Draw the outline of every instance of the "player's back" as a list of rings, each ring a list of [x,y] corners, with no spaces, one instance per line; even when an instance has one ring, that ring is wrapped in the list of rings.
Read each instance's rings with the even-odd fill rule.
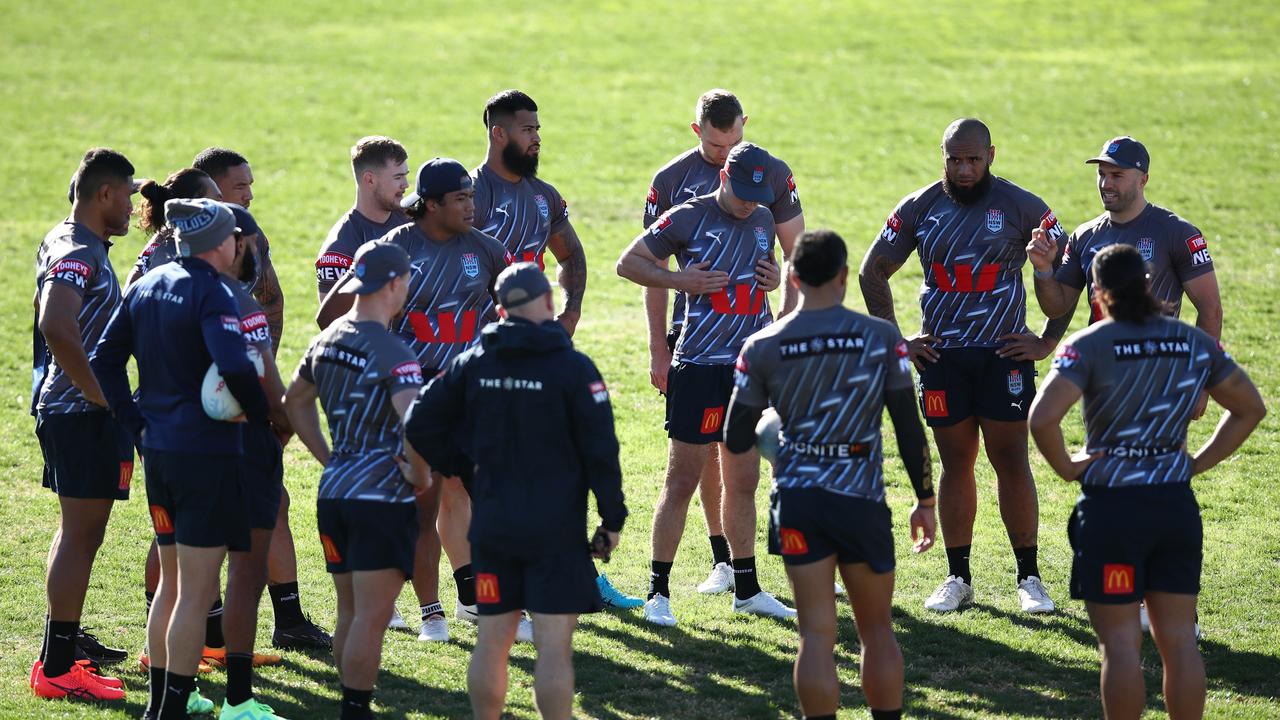
[[[1235,368],[1234,363],[1205,332],[1175,319],[1159,316],[1140,324],[1105,320],[1073,335],[1059,349],[1053,364],[1053,369],[1083,388],[1087,451],[1107,454],[1090,465],[1081,481],[1086,485],[1128,486],[1190,482],[1191,475],[1190,457],[1185,450],[1187,428],[1200,392],[1226,378]]]
[[[763,382],[769,401],[782,419],[782,441],[775,465],[775,484],[780,488],[816,487],[875,500],[883,498],[881,423],[886,388],[910,388],[910,376],[900,335],[890,323],[854,312],[839,305],[827,309],[795,312],[753,336],[746,342],[738,367],[740,382],[745,373],[752,383]]]

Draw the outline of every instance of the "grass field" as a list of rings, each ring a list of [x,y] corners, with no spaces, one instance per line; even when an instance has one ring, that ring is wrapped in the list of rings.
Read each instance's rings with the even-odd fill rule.
[[[956,116],[977,115],[993,129],[997,172],[1045,197],[1068,229],[1100,212],[1091,169],[1081,163],[1112,135],[1131,133],[1145,141],[1155,162],[1147,197],[1195,221],[1212,247],[1225,300],[1225,342],[1271,401],[1279,395],[1280,372],[1273,360],[1280,300],[1280,229],[1274,211],[1280,105],[1280,13],[1268,2],[1057,3],[815,2],[694,5],[674,2],[406,3],[25,3],[3,0],[0,36],[0,152],[5,190],[0,195],[0,267],[16,288],[0,297],[0,434],[0,717],[139,718],[145,699],[145,677],[132,663],[122,667],[129,700],[111,710],[34,700],[22,682],[39,647],[44,559],[56,522],[56,501],[39,487],[40,457],[28,414],[31,262],[42,235],[66,213],[65,184],[85,148],[105,143],[127,153],[143,176],[164,176],[210,144],[232,146],[250,158],[256,176],[254,212],[272,240],[289,313],[280,366],[290,373],[314,330],[313,256],[331,223],[352,201],[348,148],[362,134],[387,133],[407,144],[411,166],[438,154],[476,165],[484,153],[480,108],[495,90],[520,86],[542,106],[543,174],[568,200],[592,270],[577,344],[595,358],[614,393],[631,518],[609,573],[618,585],[637,593],[647,580],[649,523],[665,460],[660,398],[648,386],[640,292],[612,272],[618,253],[639,230],[643,198],[653,171],[693,142],[687,127],[695,97],[714,85],[737,91],[751,117],[746,136],[787,160],[796,173],[809,227],[836,227],[859,259],[898,198],[939,176],[939,133]],[[906,662],[909,717],[1098,717],[1098,656],[1082,605],[1066,598],[1070,555],[1064,528],[1075,495],[1033,452],[1041,496],[1041,568],[1061,611],[1048,617],[1022,617],[1013,590],[1013,564],[995,506],[993,474],[979,463],[980,506],[974,560],[978,607],[953,617],[926,616],[920,604],[946,572],[943,552],[908,557],[904,523],[910,492],[896,457],[887,462],[899,542],[896,626]],[[577,635],[578,714],[598,718],[797,718],[789,671],[797,641],[793,626],[731,616],[728,598],[699,596],[693,589],[710,565],[697,501],[671,581],[680,627],[654,630],[630,612],[588,617]],[[1201,617],[1211,717],[1280,718],[1280,513],[1278,424],[1273,414],[1238,455],[1196,482],[1207,531]],[[453,623],[454,643],[428,648],[399,633],[388,640],[376,701],[383,717],[459,717],[469,712],[464,675],[475,631]],[[142,562],[150,534],[140,484],[130,502],[117,506],[84,615],[105,642],[137,651],[143,644]],[[305,607],[330,628],[335,605],[314,529],[317,466],[295,442],[286,453]],[[258,693],[288,719],[336,717],[337,681],[329,657],[289,654],[283,666],[261,673]],[[865,717],[852,622],[846,609],[839,629],[843,717]],[[516,648],[508,706],[514,717],[532,717],[532,651]],[[912,331],[920,272],[913,260],[893,281],[900,320]],[[1144,661],[1152,717],[1162,717],[1159,658],[1148,641]],[[764,586],[790,598],[780,562],[767,558],[761,568]],[[122,274],[145,239],[136,229],[112,253]],[[1192,444],[1202,442],[1217,420],[1215,411],[1192,427]],[[222,675],[201,683],[220,702]],[[265,601],[259,638],[269,638],[271,612]],[[1073,412],[1068,441],[1082,439]]]

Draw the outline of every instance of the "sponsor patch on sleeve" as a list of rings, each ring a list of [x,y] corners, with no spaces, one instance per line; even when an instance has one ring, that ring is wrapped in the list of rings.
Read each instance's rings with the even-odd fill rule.
[[[407,361],[392,368],[391,373],[391,378],[395,384],[418,385],[423,384],[423,378],[420,365],[415,361]]]
[[[353,261],[353,258],[344,254],[336,252],[325,252],[316,260],[316,268],[331,268],[346,269],[350,267]]]
[[[911,368],[909,345],[905,339],[898,341],[895,347],[895,352],[898,358],[900,370],[905,373],[909,373]]]
[[[1186,240],[1187,249],[1191,254],[1191,265],[1198,266],[1208,264],[1212,262],[1209,250],[1207,246],[1207,242],[1201,234],[1197,234]]]
[[[789,199],[791,204],[794,205],[799,202],[798,190],[793,175],[789,174],[787,177],[786,182],[789,194]]]
[[[1073,345],[1067,344],[1063,344],[1058,349],[1052,363],[1052,369],[1067,369],[1072,367],[1078,363],[1081,357],[1078,351]]]
[[[658,235],[669,227],[672,223],[669,213],[661,217],[651,228],[651,233],[654,235]]]
[[[240,333],[241,329],[240,319],[238,317],[231,315],[220,315],[220,321],[224,329],[236,333]]]
[[[589,384],[589,390],[595,403],[600,404],[608,403],[609,395],[606,385],[603,381],[594,381]]]
[[[887,219],[879,239],[891,245],[895,245],[902,226],[901,218],[894,211]]]
[[[75,258],[63,258],[53,265],[47,275],[48,279],[59,280],[73,284],[80,288],[86,288],[93,272],[89,264]]]
[[[1065,233],[1058,220],[1051,209],[1047,209],[1042,217],[1040,223],[1041,229],[1045,230],[1051,240],[1057,242]]]

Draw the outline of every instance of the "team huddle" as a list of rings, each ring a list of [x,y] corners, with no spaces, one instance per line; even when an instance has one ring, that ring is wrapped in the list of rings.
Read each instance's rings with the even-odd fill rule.
[[[350,151],[357,201],[331,229],[315,260],[319,330],[290,377],[275,364],[285,311],[267,237],[250,213],[252,170],[238,152],[212,147],[164,181],[134,182],[134,166],[115,150],[90,149],[71,180],[71,215],[48,233],[37,252],[32,415],[61,520],[48,557],[46,634],[29,683],[40,698],[123,699],[124,683],[101,670],[128,657],[84,631],[80,613],[114,500],[128,499],[137,449],[155,537],[146,562],[148,719],[215,713],[195,678],[215,666],[227,669],[223,720],[279,719],[253,691],[254,668],[281,662],[281,655],[255,651],[257,608],[265,588],[273,600],[276,649],[332,649],[341,683],[341,718],[370,718],[385,631],[409,628],[394,603],[408,581],[420,605],[419,641],[450,640],[438,569],[444,553],[457,586],[453,618],[479,626],[466,682],[475,718],[499,718],[505,705],[509,651],[517,640],[536,646],[534,698],[541,717],[570,718],[573,706],[572,636],[580,613],[635,608],[652,625],[676,626],[670,579],[693,493],[700,493],[711,554],[702,594],[732,593],[731,612],[796,620],[801,639],[793,679],[804,718],[835,718],[840,694],[835,665],[837,595],[848,594],[861,644],[861,683],[873,718],[902,718],[903,658],[891,622],[896,553],[884,480],[881,420],[887,410],[915,500],[908,522],[914,553],[930,549],[940,520],[949,572],[923,607],[953,613],[975,602],[969,561],[978,502],[974,472],[980,446],[994,470],[1016,573],[1010,586],[1027,614],[1057,609],[1037,565],[1038,503],[1028,455],[1031,438],[1057,475],[1082,487],[1067,533],[1074,552],[1069,595],[1085,602],[1102,651],[1102,702],[1107,718],[1139,717],[1146,701],[1138,649],[1148,625],[1164,661],[1165,704],[1173,718],[1203,714],[1206,676],[1195,639],[1203,535],[1191,480],[1238,449],[1266,413],[1255,386],[1221,347],[1222,311],[1212,259],[1200,230],[1144,197],[1151,157],[1133,137],[1114,138],[1092,159],[1104,212],[1068,235],[1043,199],[991,172],[996,150],[983,122],[961,118],[944,130],[942,179],[906,196],[892,211],[856,271],[868,316],[844,307],[850,274],[846,242],[833,230],[806,230],[797,184],[788,164],[743,137],[747,117],[734,94],[714,89],[698,99],[691,127],[699,143],[658,170],[643,204],[644,229],[617,258],[617,274],[643,287],[652,385],[665,397],[669,460],[653,518],[647,596],[626,596],[594,564],[610,559],[628,515],[608,387],[591,360],[572,346],[586,289],[587,261],[564,198],[537,173],[541,147],[536,103],[512,89],[485,104],[488,156],[474,171],[447,157],[423,162],[411,179],[406,149],[389,137],[363,137]],[[338,613],[332,636],[302,612],[281,453],[294,434],[322,467],[315,508],[323,559],[335,585]],[[761,587],[756,572],[757,502],[761,454],[773,465],[767,551],[783,558],[795,608]],[[919,332],[903,334],[888,280],[915,252],[923,270]],[[130,228],[134,193],[141,193],[140,227],[152,234],[121,290],[107,251]],[[1208,443],[1192,453],[1185,435],[1211,398],[1226,410]],[[1082,400],[1087,447],[1068,453],[1060,422]],[[1023,268],[1029,261],[1044,328],[1028,328]],[[1083,291],[1091,307],[1089,327],[1063,340]],[[557,259],[560,304],[543,270],[547,250]],[[1184,293],[1197,310],[1196,328],[1177,320]],[[1053,354],[1052,370],[1037,392],[1035,363]],[[935,487],[927,425],[943,468]],[[588,495],[601,517],[588,537]],[[209,382],[230,410],[211,410]],[[767,295],[781,288],[776,314]]]

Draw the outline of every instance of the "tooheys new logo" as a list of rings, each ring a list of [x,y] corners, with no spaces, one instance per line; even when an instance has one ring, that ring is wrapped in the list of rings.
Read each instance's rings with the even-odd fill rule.
[[[879,238],[891,245],[896,244],[902,225],[901,219],[895,212],[888,217],[884,228]]]
[[[82,289],[87,287],[88,282],[92,275],[92,269],[86,262],[73,258],[64,258],[56,263],[48,272],[48,279],[56,279],[72,283]]]
[[[1205,265],[1211,263],[1212,261],[1205,239],[1199,234],[1185,240],[1188,250],[1191,254],[1191,261],[1193,266]]]
[[[338,280],[346,269],[352,265],[353,258],[344,254],[330,251],[322,254],[315,263],[317,280],[321,282],[333,282]]]
[[[645,211],[648,216],[656,216],[658,213],[658,208],[657,204],[658,198],[658,192],[655,187],[650,186],[646,200],[646,206]]]

